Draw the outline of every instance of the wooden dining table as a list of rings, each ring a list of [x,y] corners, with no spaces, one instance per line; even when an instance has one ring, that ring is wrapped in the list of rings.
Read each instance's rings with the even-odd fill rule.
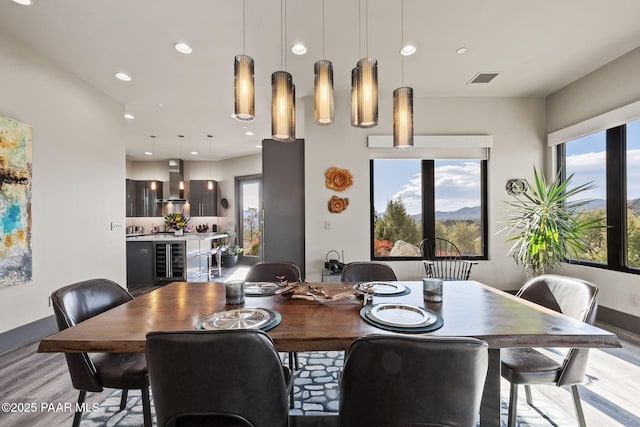
[[[429,309],[441,315],[444,322],[442,327],[426,334],[436,336],[472,337],[486,341],[489,347],[489,366],[481,405],[480,418],[481,426],[500,426],[500,349],[511,347],[582,347],[590,348],[621,347],[614,333],[586,324],[475,281],[453,281],[444,283],[442,303],[424,302],[421,281],[397,281],[411,291],[404,295],[374,296],[372,304],[389,302],[409,304]],[[225,287],[223,283],[211,282],[174,282],[42,340],[38,352],[144,352],[147,332],[158,330],[193,330],[203,316],[238,307],[225,305]],[[267,308],[280,313],[282,320],[278,326],[268,331],[278,350],[283,352],[347,350],[352,342],[359,337],[371,334],[402,334],[377,328],[360,317],[361,304],[353,300],[340,300],[325,303],[276,295],[266,296],[247,296],[242,307]],[[354,283],[318,283],[331,296],[351,289]]]

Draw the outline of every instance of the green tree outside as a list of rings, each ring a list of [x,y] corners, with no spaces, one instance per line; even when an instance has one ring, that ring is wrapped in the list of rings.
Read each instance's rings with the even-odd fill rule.
[[[403,240],[416,245],[421,241],[421,232],[420,228],[414,219],[408,214],[401,198],[396,199],[388,201],[386,210],[384,214],[375,220],[374,235],[376,240],[387,241],[392,244],[398,240]]]

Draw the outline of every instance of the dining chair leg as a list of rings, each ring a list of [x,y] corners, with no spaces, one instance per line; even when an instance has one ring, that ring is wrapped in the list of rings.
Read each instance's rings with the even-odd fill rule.
[[[517,409],[518,389],[518,385],[511,382],[510,393],[508,415],[508,427],[516,427],[516,415]]]
[[[578,421],[580,427],[586,427],[586,421],[584,415],[578,390],[577,385],[573,384],[571,387],[572,394],[574,402],[576,414]]]
[[[75,427],[79,427],[81,418],[82,416],[82,411],[81,409],[85,400],[87,391],[80,391],[77,403],[76,410],[74,417],[72,426]]]
[[[294,408],[294,401],[295,403],[294,396],[293,377],[292,378],[292,383],[291,385],[289,395],[290,393],[289,400],[290,400],[289,404],[289,408],[292,409]]]
[[[143,412],[143,423],[144,427],[152,427],[151,409],[150,400],[149,387],[145,387],[141,389]]]
[[[120,411],[124,410],[126,408],[128,393],[128,389],[122,389],[121,396],[120,407]]]
[[[529,406],[534,406],[532,396],[531,390],[531,386],[527,384],[525,384],[524,387],[525,389],[526,401]]]
[[[294,360],[295,370],[299,370],[299,363],[298,354],[299,353],[295,352],[291,354],[293,354]]]

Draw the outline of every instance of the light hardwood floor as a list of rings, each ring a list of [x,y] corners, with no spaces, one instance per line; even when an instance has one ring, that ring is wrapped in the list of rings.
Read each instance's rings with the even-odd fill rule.
[[[77,391],[72,388],[63,354],[37,354],[37,342],[0,355],[0,403],[36,403],[38,410],[32,413],[12,413],[0,412],[0,426],[60,426],[71,425],[73,413],[66,411],[40,411],[40,404],[76,403]],[[588,426],[640,426],[640,337],[605,325],[598,325],[617,334],[624,346],[622,349],[591,350],[587,378],[580,390]],[[537,396],[543,395],[564,408],[569,414],[573,414],[573,406],[570,394],[567,390],[549,386],[535,386],[533,390],[535,402]],[[102,400],[110,392],[106,390],[101,393],[88,393],[88,404]],[[521,403],[520,410],[526,410],[525,404]],[[540,425],[553,425],[549,423]]]

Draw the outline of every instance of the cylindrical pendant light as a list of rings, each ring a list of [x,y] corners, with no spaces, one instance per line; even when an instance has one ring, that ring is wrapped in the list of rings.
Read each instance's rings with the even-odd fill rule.
[[[319,125],[328,125],[334,122],[334,99],[333,76],[333,67],[331,61],[325,59],[325,54],[324,50],[325,42],[324,38],[325,34],[325,5],[323,0],[322,5],[322,22],[323,44],[323,59],[318,61],[314,65],[314,72],[315,76],[314,83],[314,122]]]
[[[404,148],[413,146],[413,90],[409,87],[401,87],[394,90],[393,95],[393,146],[397,148]]]
[[[272,74],[272,103],[271,107],[272,121],[272,138],[275,140],[289,142],[295,140],[295,89],[291,74],[285,71],[277,71]]]
[[[245,22],[246,17],[245,8],[245,1],[243,0],[243,54],[235,56],[234,65],[234,89],[235,101],[234,118],[241,121],[253,121],[255,118],[255,97],[254,74],[254,59],[245,54],[245,31],[246,27]]]
[[[334,122],[334,101],[333,78],[333,69],[331,61],[325,59],[317,61],[314,65],[314,71],[315,75],[314,86],[314,98],[315,102],[314,117],[314,122],[319,125],[327,125]]]
[[[250,56],[242,54],[235,56],[234,65],[234,83],[235,105],[235,112],[234,116],[237,120],[244,121],[253,121],[255,118],[255,101],[254,78],[254,61]]]
[[[377,60],[373,58],[362,58],[357,64],[358,71],[357,90],[357,111],[359,122],[359,127],[368,128],[376,126],[378,122],[378,89],[377,66]]]
[[[355,127],[359,127],[358,109],[357,102],[357,90],[358,72],[358,68],[356,67],[352,69],[351,76],[351,83],[352,81],[351,90],[351,125]]]

